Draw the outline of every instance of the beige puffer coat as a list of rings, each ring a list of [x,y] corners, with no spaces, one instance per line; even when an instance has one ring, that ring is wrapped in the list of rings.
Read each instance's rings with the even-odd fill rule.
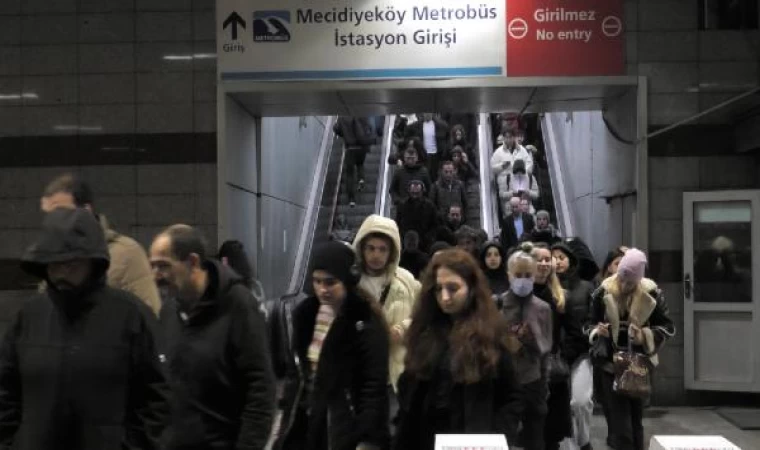
[[[420,290],[421,286],[411,273],[399,266],[401,250],[401,241],[399,231],[395,221],[378,215],[371,215],[364,221],[357,234],[353,245],[361,263],[361,243],[369,234],[378,233],[389,237],[393,243],[390,260],[386,272],[386,287],[390,285],[383,309],[384,313],[389,328],[399,325],[406,331],[411,323],[412,311]],[[405,346],[398,343],[392,343],[390,349],[389,374],[391,383],[395,389],[399,377],[404,369]],[[366,286],[369,282],[366,276],[363,276],[359,286],[364,287],[366,291],[371,292]]]

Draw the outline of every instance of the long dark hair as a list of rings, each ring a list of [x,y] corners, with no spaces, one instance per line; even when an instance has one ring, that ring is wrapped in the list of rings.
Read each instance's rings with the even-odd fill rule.
[[[604,281],[608,276],[607,271],[610,266],[616,258],[622,258],[627,250],[627,247],[621,246],[609,251],[604,261],[597,278],[598,282]]]
[[[406,370],[425,380],[432,377],[444,352],[449,351],[451,359],[450,366],[454,382],[470,384],[494,376],[502,353],[505,349],[503,342],[505,324],[491,296],[487,281],[475,258],[461,249],[449,249],[437,254],[423,275],[421,290],[406,337],[407,354],[405,360]],[[468,303],[455,322],[439,308],[436,296],[437,288],[436,277],[439,268],[449,269],[464,279],[469,289]]]
[[[218,258],[221,262],[225,258],[228,266],[234,270],[243,280],[244,285],[250,289],[253,288],[255,277],[254,271],[242,242],[235,240],[228,240],[223,243],[219,249]]]

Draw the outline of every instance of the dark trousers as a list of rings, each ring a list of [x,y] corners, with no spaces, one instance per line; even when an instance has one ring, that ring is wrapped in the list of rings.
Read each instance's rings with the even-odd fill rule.
[[[611,414],[609,401],[603,388],[605,371],[597,366],[593,366],[593,391],[596,402],[600,404],[602,408],[607,426],[607,437],[606,439],[608,443],[615,444],[616,440]]]
[[[437,154],[427,154],[425,164],[430,174],[432,182],[434,182],[438,179],[440,160],[440,156]]]
[[[355,202],[357,176],[359,180],[364,180],[364,163],[368,149],[364,148],[351,148],[346,150],[344,158],[343,175],[345,183],[345,187],[348,197],[348,202]]]
[[[644,450],[643,413],[644,401],[635,399],[620,395],[613,391],[614,375],[605,371],[601,371],[601,387],[609,407],[608,427],[611,425],[615,441],[616,450]]]
[[[541,379],[540,380],[526,384],[521,387],[522,406],[522,413],[520,417],[521,427],[518,438],[519,444],[517,445],[525,450],[545,450],[544,443],[544,431],[546,418],[548,410],[546,401],[547,397],[547,390],[545,380]]]

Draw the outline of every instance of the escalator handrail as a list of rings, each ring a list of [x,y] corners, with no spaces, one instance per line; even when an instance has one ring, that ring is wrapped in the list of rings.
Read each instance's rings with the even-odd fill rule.
[[[340,145],[336,141],[333,128],[338,116],[331,116],[327,119],[315,166],[316,172],[309,189],[308,200],[296,254],[294,266],[287,292],[296,293],[301,291],[310,257],[316,227],[322,200],[326,176],[334,145]],[[341,150],[341,160],[344,152]]]
[[[490,236],[496,238],[498,231],[497,224],[499,224],[497,203],[495,199],[498,198],[498,192],[496,188],[496,183],[493,179],[490,160],[493,153],[493,148],[491,126],[490,118],[488,113],[481,113],[479,117],[478,133],[479,151],[479,174],[481,181],[480,185],[481,205],[481,223],[482,227]]]
[[[388,115],[385,119],[385,125],[381,150],[380,173],[377,190],[375,208],[375,213],[384,217],[390,217],[390,209],[391,205],[389,189],[392,173],[391,166],[388,162],[388,158],[394,150],[394,145],[393,132],[395,127],[396,115]]]
[[[550,113],[541,114],[541,127],[543,135],[544,149],[547,161],[555,210],[560,233],[564,236],[574,236],[573,219],[565,189],[565,185],[564,178],[558,145],[555,132]]]

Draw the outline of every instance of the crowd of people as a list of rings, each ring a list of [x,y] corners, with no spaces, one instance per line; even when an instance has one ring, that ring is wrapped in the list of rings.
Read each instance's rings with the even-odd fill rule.
[[[559,237],[546,211],[532,212],[529,196],[511,196],[498,238],[464,224],[467,200],[457,193],[461,174],[475,172],[466,137],[467,125],[453,126],[451,137],[444,120],[425,114],[401,140],[403,168],[396,172],[397,219],[370,215],[356,232],[333,234],[338,238],[315,247],[305,293],[267,302],[241,242],[226,241],[215,255],[208,252],[203,234],[189,225],[177,224],[158,232],[146,253],[137,242],[111,228],[96,207],[91,187],[71,173],[53,180],[43,192],[40,205],[46,214],[38,238],[22,258],[22,268],[42,281],[38,292],[27,301],[0,345],[0,444],[22,450],[73,449],[238,449],[321,450],[432,449],[438,434],[501,434],[512,447],[530,450],[591,449],[590,423],[595,400],[603,407],[608,427],[607,444],[616,450],[644,450],[642,415],[646,398],[621,390],[616,356],[620,350],[639,357],[655,368],[658,350],[675,332],[663,295],[654,281],[645,277],[647,259],[642,251],[622,247],[612,251],[600,269],[581,240]],[[532,161],[512,158],[501,163],[509,180],[530,174]]]

